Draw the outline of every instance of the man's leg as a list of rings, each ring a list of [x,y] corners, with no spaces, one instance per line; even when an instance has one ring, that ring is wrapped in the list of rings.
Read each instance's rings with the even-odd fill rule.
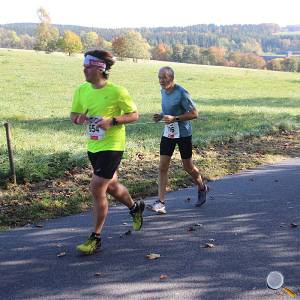
[[[101,239],[100,234],[106,218],[108,210],[108,204],[106,196],[106,192],[109,183],[111,179],[106,179],[96,175],[94,173],[91,181],[90,188],[91,192],[94,199],[94,231],[86,242],[77,246],[78,251],[84,254],[93,254],[99,250],[101,246]]]
[[[100,234],[106,218],[108,211],[108,204],[106,194],[107,189],[111,179],[107,179],[93,174],[92,180],[90,185],[90,189],[94,200],[94,231],[96,234]]]
[[[160,202],[164,203],[165,199],[166,187],[167,187],[168,179],[168,173],[171,157],[172,156],[162,155],[160,156],[159,173],[159,188],[158,190],[159,194],[159,198]]]
[[[118,181],[116,171],[113,177],[108,186],[107,192],[111,195],[118,201],[122,203],[128,207],[130,211],[130,213],[133,219],[133,226],[134,230],[140,230],[142,226],[143,222],[143,213],[145,205],[143,201],[142,200],[140,201],[134,202],[129,193],[127,188],[124,186],[119,182]]]
[[[198,169],[195,166],[192,161],[192,158],[188,158],[190,159],[182,159],[183,166],[186,172],[188,173],[192,176],[193,180],[198,187],[198,195],[196,205],[196,207],[200,207],[201,206],[206,202],[207,194],[207,193],[209,190],[208,186],[204,184],[200,173]]]
[[[205,186],[202,179],[201,175],[197,167],[193,164],[192,159],[193,158],[188,158],[190,159],[182,159],[183,167],[186,172],[191,175],[192,178],[194,182],[198,187],[199,190],[205,190]]]
[[[198,207],[202,206],[206,201],[206,197],[208,190],[208,186],[206,186],[203,182],[201,175],[197,167],[193,164],[192,159],[192,136],[188,136],[190,137],[184,137],[180,139],[178,143],[184,169],[184,170],[192,176],[193,180],[198,187],[198,197],[196,205]]]
[[[118,201],[127,206],[129,209],[133,207],[134,206],[134,202],[129,193],[127,188],[118,181],[117,174],[115,173],[113,177],[109,183],[108,187],[107,192],[112,196]]]

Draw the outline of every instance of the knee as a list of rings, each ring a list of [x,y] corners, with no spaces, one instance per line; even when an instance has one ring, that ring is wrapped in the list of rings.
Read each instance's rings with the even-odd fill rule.
[[[164,166],[160,165],[159,168],[159,172],[165,174],[168,172],[169,167],[168,166]]]
[[[115,183],[112,183],[108,185],[108,189],[107,190],[109,194],[115,194],[117,192],[118,188],[118,187],[117,183],[113,182]]]

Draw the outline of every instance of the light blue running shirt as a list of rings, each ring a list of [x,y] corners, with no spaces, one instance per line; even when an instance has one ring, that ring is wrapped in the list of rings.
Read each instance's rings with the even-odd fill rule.
[[[165,90],[161,88],[162,102],[162,109],[163,115],[167,115],[178,116],[190,111],[196,108],[196,106],[188,92],[184,88],[177,84],[175,84],[173,89],[170,94]],[[192,126],[191,121],[180,121],[178,123],[179,127],[180,137],[187,137],[192,135]]]

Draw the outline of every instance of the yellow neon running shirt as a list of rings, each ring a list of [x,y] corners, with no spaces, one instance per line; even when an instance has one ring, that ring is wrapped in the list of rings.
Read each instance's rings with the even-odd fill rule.
[[[118,86],[108,81],[106,85],[99,89],[93,88],[91,84],[87,82],[80,85],[76,90],[73,97],[71,112],[78,113],[84,113],[88,110],[87,117],[102,117],[111,118],[119,116],[123,114],[137,111],[137,108],[128,92],[124,87]],[[105,137],[101,140],[96,140],[88,139],[87,146],[88,151],[95,153],[95,152],[111,150],[116,151],[124,151],[125,147],[125,125],[117,125],[110,128],[105,132]]]

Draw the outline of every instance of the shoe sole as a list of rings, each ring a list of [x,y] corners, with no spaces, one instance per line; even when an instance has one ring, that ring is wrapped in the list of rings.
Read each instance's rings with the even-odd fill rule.
[[[86,255],[90,255],[97,254],[97,253],[102,251],[102,249],[101,248],[97,248],[96,250],[91,253],[92,252],[84,252],[76,248],[77,252],[79,252],[79,254]]]
[[[201,203],[197,203],[196,202],[195,207],[200,207],[207,202],[206,201],[205,199],[204,201],[202,201]]]

